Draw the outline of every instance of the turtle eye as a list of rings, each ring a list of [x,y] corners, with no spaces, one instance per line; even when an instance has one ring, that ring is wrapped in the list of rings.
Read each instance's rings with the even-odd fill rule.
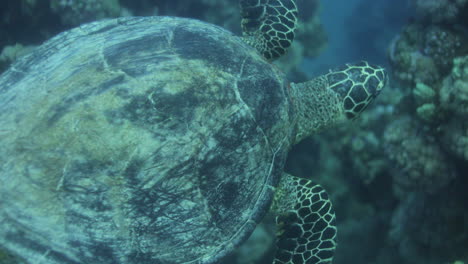
[[[326,75],[329,82],[330,88],[339,94],[343,100],[343,105],[347,119],[353,119],[357,117],[381,91],[386,84],[387,80],[387,75],[385,71],[382,67],[369,65],[366,61],[354,64],[347,64],[343,67],[335,70]]]

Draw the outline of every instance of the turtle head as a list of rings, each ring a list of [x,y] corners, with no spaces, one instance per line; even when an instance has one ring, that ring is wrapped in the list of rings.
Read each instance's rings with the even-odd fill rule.
[[[366,61],[354,64],[347,64],[324,75],[319,76],[309,81],[303,83],[291,84],[291,93],[295,110],[298,129],[294,142],[299,142],[304,138],[317,132],[324,128],[333,126],[345,120],[350,120],[356,118],[371,102],[380,92],[387,82],[387,76],[383,67],[371,66]]]
[[[339,68],[329,72],[326,76],[328,82],[329,88],[338,94],[343,103],[343,108],[347,119],[355,119],[370,103],[380,92],[386,84],[387,80],[387,75],[383,67],[371,65],[364,61],[353,64],[347,64]]]

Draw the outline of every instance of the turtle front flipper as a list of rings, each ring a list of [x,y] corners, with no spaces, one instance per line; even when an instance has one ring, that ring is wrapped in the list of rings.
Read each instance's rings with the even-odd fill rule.
[[[335,225],[335,214],[328,196],[325,190],[319,185],[309,180],[292,176],[287,174],[283,174],[277,191],[272,209],[277,215],[277,251],[275,257],[274,264],[292,263],[319,264],[331,263],[336,246],[336,239],[337,229]]]
[[[294,32],[296,27],[297,21],[298,10],[294,0],[240,0],[240,6],[241,10],[243,38],[248,44],[252,46],[269,61],[273,60],[283,55],[291,45],[294,38]]]

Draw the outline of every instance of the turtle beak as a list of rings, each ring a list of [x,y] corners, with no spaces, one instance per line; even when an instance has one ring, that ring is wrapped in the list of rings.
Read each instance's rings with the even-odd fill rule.
[[[388,82],[388,75],[384,68],[380,66],[371,66],[376,72],[376,74],[377,84],[371,83],[369,83],[369,86],[374,85],[376,85],[375,94],[376,97],[387,84]]]

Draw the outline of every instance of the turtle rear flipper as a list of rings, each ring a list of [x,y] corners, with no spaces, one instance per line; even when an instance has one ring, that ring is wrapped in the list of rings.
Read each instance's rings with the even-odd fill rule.
[[[337,230],[335,220],[335,214],[328,196],[325,190],[319,185],[309,180],[296,177],[286,174],[282,176],[279,188],[276,194],[274,204],[274,209],[278,215],[276,219],[278,231],[277,234],[277,250],[273,264],[294,263],[321,264],[331,263],[336,246],[336,238]]]

